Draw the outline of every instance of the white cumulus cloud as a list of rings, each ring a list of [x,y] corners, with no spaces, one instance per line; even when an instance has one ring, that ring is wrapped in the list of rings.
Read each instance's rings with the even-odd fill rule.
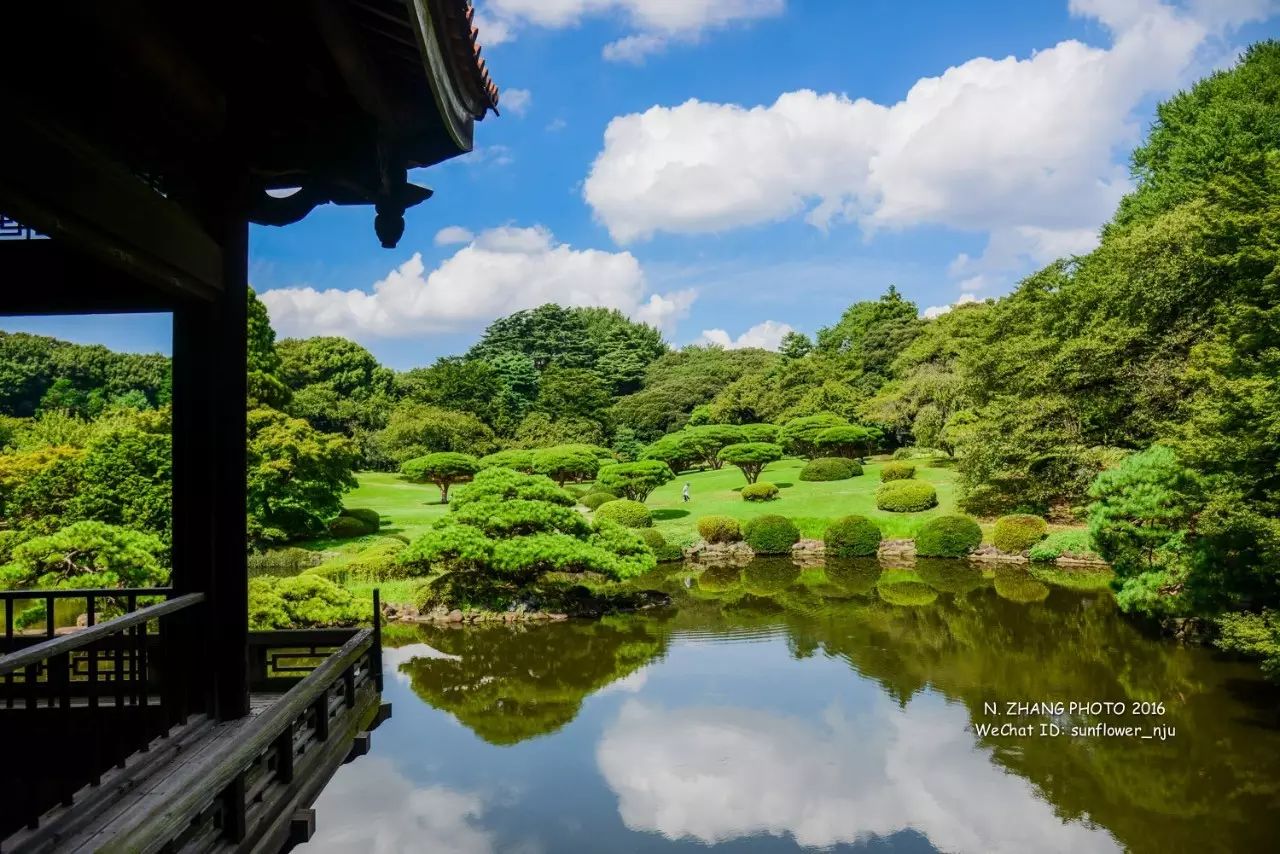
[[[708,31],[725,27],[738,22],[757,20],[781,14],[785,9],[785,0],[490,0],[485,5],[486,26],[493,27],[495,23],[503,28],[499,34],[505,40],[512,38],[519,27],[531,25],[557,29],[575,26],[589,16],[610,15],[621,16],[633,32],[605,46],[602,52],[604,59],[612,61],[639,62],[649,55],[664,49],[672,42],[696,42]]]
[[[461,226],[448,226],[439,230],[436,234],[433,242],[438,246],[452,245],[471,242],[475,236],[473,232],[466,228]]]
[[[949,312],[954,308],[958,306],[970,303],[976,303],[980,301],[972,292],[966,291],[960,295],[954,303],[950,305],[934,306],[927,307],[921,312],[920,316],[925,319],[933,319]],[[963,287],[971,282],[967,281],[960,284]]]
[[[1105,829],[1060,818],[1029,782],[1000,768],[974,742],[965,711],[928,695],[914,699],[902,711],[884,696],[855,718],[830,708],[818,722],[757,710],[703,707],[667,709],[635,699],[628,700],[596,749],[597,766],[617,797],[620,816],[628,828],[709,845],[761,835],[790,836],[804,848],[827,848],[914,829],[939,850],[990,854],[1034,851],[1119,852],[1121,848]]]
[[[697,294],[691,289],[664,294],[650,293],[641,264],[631,253],[576,248],[556,240],[545,226],[492,228],[477,235],[430,272],[417,252],[368,290],[355,288],[318,290],[307,286],[270,289],[260,295],[281,335],[344,335],[354,338],[408,336],[423,333],[474,329],[505,314],[551,302],[567,306],[602,306],[616,309],[668,332],[687,313]]]
[[[820,229],[847,220],[867,231],[936,225],[991,235],[989,255],[971,262],[984,269],[1025,258],[1040,261],[1093,247],[1097,229],[1131,185],[1120,154],[1137,140],[1141,128],[1134,111],[1150,96],[1179,86],[1217,29],[1260,15],[1261,3],[1233,0],[1230,13],[1216,7],[1211,21],[1204,2],[1183,10],[1155,0],[1072,0],[1072,12],[1099,20],[1110,32],[1110,46],[1096,47],[1069,39],[1025,57],[975,58],[915,83],[901,100],[887,105],[842,94],[801,90],[784,93],[771,104],[752,106],[692,100],[613,118],[583,188],[584,198],[617,242],[630,243],[658,233],[710,233],[802,215]]]
[[[518,116],[524,116],[528,111],[532,103],[532,95],[529,89],[512,88],[502,90],[500,97],[500,107],[505,109]]]
[[[732,338],[726,330],[720,329],[703,330],[699,343],[717,345],[726,349],[759,348],[775,351],[779,349],[783,337],[794,330],[789,324],[771,320],[767,320],[751,327],[736,338]]]

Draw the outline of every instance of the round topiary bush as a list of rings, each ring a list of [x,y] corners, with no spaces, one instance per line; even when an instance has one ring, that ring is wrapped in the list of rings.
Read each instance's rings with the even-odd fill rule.
[[[767,501],[775,499],[777,497],[779,490],[777,486],[771,483],[765,482],[756,482],[743,487],[740,493],[743,500],[750,501]]]
[[[800,481],[834,481],[848,479],[863,473],[862,465],[853,460],[840,457],[823,457],[808,462],[802,469],[799,475]]]
[[[610,520],[628,528],[646,528],[652,526],[652,517],[648,508],[642,503],[628,499],[617,499],[601,504],[594,512],[594,518]]]
[[[1047,522],[1041,517],[1028,514],[1014,514],[1001,517],[995,523],[992,542],[1001,551],[1011,553],[1020,553],[1028,549],[1047,536],[1048,532]]]
[[[352,517],[360,520],[370,527],[375,531],[381,526],[381,516],[377,510],[365,508],[344,508],[339,515]]]
[[[828,526],[823,537],[827,555],[834,557],[861,557],[872,556],[877,553],[882,537],[879,527],[867,518],[855,515],[838,518]]]
[[[333,537],[343,539],[364,536],[376,533],[378,526],[360,518],[344,514],[337,517],[329,523],[329,532]]]
[[[591,510],[596,510],[603,504],[612,501],[618,500],[619,496],[605,491],[589,492],[579,499],[579,503]]]
[[[788,554],[791,548],[800,538],[800,531],[790,519],[779,515],[763,515],[748,521],[743,530],[744,539],[757,554]]]
[[[881,484],[876,490],[876,504],[879,509],[892,512],[916,512],[929,509],[937,505],[936,489],[930,484],[922,481],[908,480],[894,480]]]
[[[909,463],[895,460],[884,464],[881,470],[880,475],[881,481],[886,482],[909,479],[913,478],[915,473],[915,466]]]
[[[641,538],[654,554],[659,562],[670,562],[683,560],[683,552],[679,547],[668,543],[662,533],[652,528],[645,528],[638,531]]]
[[[737,520],[726,516],[706,516],[699,519],[697,523],[697,529],[700,535],[707,543],[716,544],[737,542],[742,540],[742,530]]]
[[[960,515],[945,515],[928,520],[917,533],[915,540],[917,555],[923,557],[955,558],[964,557],[980,545],[982,538],[982,532],[977,522],[968,517]]]

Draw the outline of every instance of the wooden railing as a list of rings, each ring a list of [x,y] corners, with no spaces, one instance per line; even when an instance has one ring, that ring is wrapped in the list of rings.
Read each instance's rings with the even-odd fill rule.
[[[110,766],[123,767],[129,755],[146,750],[151,741],[187,719],[194,699],[187,674],[191,665],[172,641],[175,615],[190,617],[206,597],[198,592],[136,609],[139,598],[172,595],[164,590],[4,591],[2,598],[6,607],[5,648],[13,650],[0,657],[0,712],[13,724],[22,724],[25,737],[46,744],[45,758],[54,756],[54,749],[76,751],[74,766],[40,776],[54,791],[43,791],[35,784],[19,786],[15,794],[25,804],[18,808],[29,827],[35,827],[51,795],[66,805],[80,785],[95,785]],[[44,639],[13,633],[15,599],[43,599],[49,617]],[[57,599],[77,598],[88,602],[88,625],[66,634],[54,634],[53,619]],[[125,614],[97,623],[97,604],[110,599],[120,602]],[[17,743],[13,749],[25,758],[31,745]]]

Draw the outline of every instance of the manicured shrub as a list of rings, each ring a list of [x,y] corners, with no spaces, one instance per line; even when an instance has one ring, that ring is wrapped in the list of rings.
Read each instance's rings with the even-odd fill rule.
[[[876,504],[879,509],[892,512],[916,512],[929,509],[937,505],[936,489],[930,484],[922,481],[908,480],[898,480],[882,483],[876,490]]]
[[[777,444],[758,442],[748,442],[727,445],[719,450],[718,459],[736,466],[743,472],[748,484],[755,483],[764,467],[769,463],[781,459],[783,454],[783,448]]]
[[[913,478],[915,473],[915,465],[897,460],[886,463],[881,469],[880,476],[881,482],[886,482]]]
[[[589,445],[560,445],[535,451],[532,460],[532,466],[535,472],[548,476],[561,486],[571,480],[584,480],[595,477],[601,463],[598,449]]]
[[[533,473],[533,458],[535,451],[531,449],[507,449],[484,456],[479,459],[480,468],[484,469],[498,467],[507,468],[526,473]]]
[[[841,457],[823,457],[808,462],[802,469],[799,475],[800,481],[834,481],[848,479],[863,473],[862,466],[853,460]]]
[[[673,476],[670,466],[659,460],[641,460],[633,462],[606,465],[600,468],[597,475],[598,488],[629,499],[642,502],[647,499],[654,489],[672,480]]]
[[[800,538],[800,531],[790,519],[779,515],[764,515],[749,520],[743,528],[743,537],[757,554],[788,554],[791,548]]]
[[[638,531],[641,538],[653,552],[658,562],[673,562],[683,560],[683,551],[678,546],[668,543],[662,533],[652,528],[643,528]]]
[[[340,516],[346,516],[355,518],[361,520],[371,527],[375,532],[381,525],[381,517],[378,511],[367,508],[345,508],[341,511]]]
[[[346,570],[351,577],[372,581],[380,581],[404,577],[408,575],[403,565],[399,563],[398,556],[407,546],[401,539],[385,537],[378,539],[360,552],[346,564]]]
[[[337,517],[329,523],[329,532],[333,537],[343,539],[364,536],[376,533],[378,526],[369,524],[366,520],[344,514]]]
[[[882,538],[880,528],[864,516],[852,515],[837,519],[828,526],[823,537],[827,555],[834,557],[863,557],[876,555]]]
[[[478,460],[473,456],[467,454],[451,452],[438,452],[408,460],[401,465],[401,472],[404,477],[417,482],[429,482],[434,484],[441,490],[441,503],[448,503],[449,490],[452,485],[470,480],[481,468]]]
[[[267,576],[251,579],[249,583],[249,627],[254,630],[295,629],[353,625],[372,618],[371,605],[356,601],[349,591],[318,574],[306,573],[296,576],[283,578]]]
[[[994,589],[998,595],[1010,601],[1021,603],[1033,603],[1043,601],[1049,594],[1049,587],[1037,580],[1023,567],[1000,566],[995,570]]]
[[[648,508],[642,503],[628,499],[617,499],[600,505],[594,512],[594,518],[598,520],[608,520],[629,528],[646,528],[652,526],[652,516]]]
[[[765,482],[755,482],[743,487],[740,493],[743,500],[749,501],[760,502],[772,500],[777,497],[779,490],[777,486],[771,483]]]
[[[601,491],[588,493],[579,499],[579,503],[591,510],[597,509],[603,504],[607,502],[617,500],[619,496],[609,492]]]
[[[698,532],[707,543],[716,544],[737,542],[742,540],[742,530],[737,520],[726,516],[706,516],[699,519],[697,523]]]
[[[1048,532],[1047,522],[1041,517],[1028,514],[1013,514],[1000,517],[995,523],[992,542],[1000,551],[1019,554],[1044,538]]]
[[[1088,531],[1079,529],[1053,532],[1029,548],[1028,556],[1033,561],[1049,562],[1065,555],[1071,557],[1082,559],[1100,559],[1099,555],[1093,550]]]
[[[777,443],[781,428],[777,425],[762,423],[743,424],[740,428],[747,442],[756,442]]]
[[[980,545],[982,537],[981,529],[977,522],[968,517],[959,515],[945,515],[928,520],[916,534],[915,542],[917,555],[924,557],[955,558],[964,557]]]
[[[938,592],[956,594],[963,594],[983,586],[986,582],[982,569],[967,561],[931,558],[920,558],[915,563],[915,570],[920,579]]]

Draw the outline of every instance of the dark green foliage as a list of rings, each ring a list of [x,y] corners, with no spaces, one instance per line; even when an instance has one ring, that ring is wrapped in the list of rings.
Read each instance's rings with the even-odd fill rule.
[[[742,581],[742,572],[740,567],[730,564],[724,565],[712,565],[705,568],[697,577],[696,582],[698,589],[707,593],[718,594],[731,590],[741,585]]]
[[[343,514],[330,521],[328,528],[330,535],[336,538],[345,539],[370,535],[376,533],[378,529],[377,524],[371,524],[368,520]]]
[[[743,588],[753,596],[764,597],[773,597],[789,588],[799,578],[800,569],[790,561],[774,559],[770,560],[754,560],[743,569],[741,574]]]
[[[248,291],[247,318],[248,329],[247,346],[247,385],[250,409],[260,406],[282,408],[290,402],[293,393],[285,384],[281,375],[282,362],[275,345],[276,337],[265,306],[250,287]]]
[[[1026,568],[1013,566],[997,566],[995,570],[994,590],[1002,598],[1022,604],[1028,604],[1042,601],[1049,596],[1049,587],[1038,580]]]
[[[762,515],[749,520],[743,528],[743,538],[757,554],[788,554],[791,548],[800,538],[800,531],[790,519],[777,515]]]
[[[817,441],[817,436],[829,428],[839,426],[848,426],[848,420],[831,412],[826,412],[791,419],[784,424],[780,432],[780,443],[790,453],[812,459],[820,455],[820,450]]]
[[[448,503],[449,490],[452,485],[470,480],[481,468],[479,460],[468,454],[445,452],[440,452],[408,460],[401,467],[401,474],[408,479],[418,482],[429,482],[434,484],[441,490],[441,503]]]
[[[697,522],[697,529],[702,538],[708,543],[717,544],[736,542],[742,540],[742,530],[737,520],[726,516],[711,515],[699,518]]]
[[[652,516],[648,508],[640,502],[625,498],[607,502],[598,507],[594,512],[594,518],[608,520],[629,528],[646,528],[652,526]]]
[[[1046,562],[1053,561],[1062,556],[1084,559],[1100,559],[1099,555],[1094,551],[1087,531],[1081,530],[1055,531],[1029,548],[1028,556],[1031,560]]]
[[[168,404],[171,394],[169,360],[163,356],[114,353],[99,345],[79,345],[30,334],[0,332],[0,414],[31,418],[41,409],[67,410],[82,418],[97,417],[112,401],[127,397],[137,401],[136,391],[153,407]]]
[[[642,528],[637,531],[641,538],[654,554],[656,559],[659,563],[679,561],[683,560],[683,553],[680,547],[670,544],[660,532],[652,528]]]
[[[697,460],[701,459],[702,451],[687,433],[681,432],[660,437],[641,452],[640,460],[656,460],[666,463],[674,474],[678,474],[689,467]]]
[[[641,502],[645,501],[654,489],[670,481],[673,476],[670,468],[666,463],[656,460],[643,460],[634,462],[608,465],[601,467],[597,475],[597,483],[602,490],[615,493],[620,496]]]
[[[350,592],[318,574],[306,573],[291,577],[260,576],[249,581],[249,627],[255,631],[351,626],[372,620],[372,604],[357,602]]]
[[[532,458],[532,465],[535,472],[549,477],[561,485],[568,481],[582,481],[594,478],[600,467],[600,456],[593,448],[583,445],[559,445],[536,451]]]
[[[760,442],[745,442],[725,446],[719,450],[719,459],[736,466],[743,472],[748,484],[755,484],[761,472],[768,463],[781,459],[783,452],[781,447],[775,444]]]
[[[710,468],[718,470],[723,462],[718,455],[723,447],[747,441],[741,428],[733,425],[713,424],[703,424],[703,425],[687,427],[681,434],[687,438],[689,446],[695,450],[698,460]]]
[[[346,508],[344,507],[339,516],[344,516],[353,517],[360,520],[370,526],[375,533],[381,526],[381,514],[376,510],[368,508]]]
[[[1280,612],[1265,609],[1259,613],[1235,613],[1222,615],[1218,622],[1219,635],[1215,644],[1220,648],[1261,660],[1262,671],[1273,681],[1280,682]]]
[[[607,502],[617,500],[620,496],[609,492],[599,491],[587,493],[579,499],[579,503],[591,510],[598,509],[599,506]]]
[[[878,428],[854,424],[829,427],[816,434],[812,442],[823,452],[845,458],[855,459],[870,455],[883,437],[882,433]]]
[[[0,567],[0,588],[100,588],[161,586],[167,582],[169,572],[163,562],[164,545],[156,536],[114,525],[92,521],[83,521],[72,524],[49,535],[32,538],[14,547],[8,563]]]
[[[1002,551],[1010,553],[1020,553],[1030,548],[1048,535],[1048,523],[1041,517],[1028,514],[1013,514],[1001,517],[996,521],[991,542]]]
[[[845,480],[863,474],[862,466],[852,460],[842,457],[827,457],[810,460],[801,470],[798,478],[802,481],[811,481],[815,482]]]
[[[343,492],[356,486],[352,471],[356,455],[351,442],[343,437],[317,432],[306,422],[269,409],[256,409],[248,412],[248,470],[247,479],[250,540],[257,545],[277,543],[306,536],[315,536],[326,531],[326,522],[340,511]]]
[[[853,515],[836,519],[828,525],[823,537],[827,556],[832,557],[865,557],[877,554],[882,537],[880,529],[870,520],[861,516]]]
[[[390,413],[385,427],[375,435],[373,441],[378,453],[390,463],[390,468],[394,470],[407,460],[437,452],[449,452],[482,455],[494,450],[495,441],[494,432],[474,415],[406,401],[400,404]]]
[[[881,481],[886,482],[896,480],[913,478],[915,474],[915,465],[896,460],[885,463],[881,469],[880,474]]]
[[[743,500],[754,502],[763,502],[773,500],[777,498],[779,491],[778,487],[771,483],[758,481],[753,483],[750,483],[742,488],[740,494]]]
[[[964,557],[978,547],[982,540],[982,531],[977,522],[969,517],[957,515],[946,515],[933,518],[925,522],[918,531],[915,538],[916,554],[922,557],[951,558]]]
[[[751,423],[741,425],[740,429],[746,442],[764,442],[777,444],[781,430],[778,425],[763,423]]]
[[[883,483],[876,490],[876,504],[879,509],[894,512],[916,512],[929,509],[937,505],[936,489],[930,484],[922,481],[910,480],[896,480]]]
[[[533,473],[533,463],[534,451],[530,449],[507,449],[483,456],[479,460],[480,468],[492,468],[496,467],[507,468],[526,473]]]
[[[878,300],[859,302],[847,309],[835,325],[819,330],[817,337],[817,350],[839,361],[848,373],[858,377],[858,385],[865,394],[872,393],[892,376],[891,366],[896,358],[918,335],[923,324],[919,318],[915,304],[904,299],[892,285]]]

